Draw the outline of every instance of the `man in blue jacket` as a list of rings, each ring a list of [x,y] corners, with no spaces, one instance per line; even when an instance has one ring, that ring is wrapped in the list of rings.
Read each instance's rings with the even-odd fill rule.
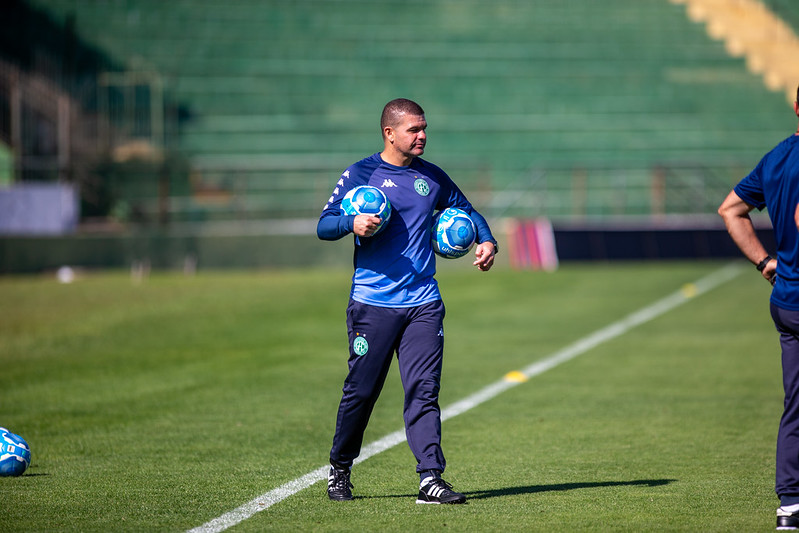
[[[777,529],[792,530],[799,529],[799,232],[797,225],[799,210],[799,129],[763,157],[753,171],[736,185],[718,209],[731,236],[742,252],[756,267],[763,277],[773,284],[770,300],[771,314],[780,336],[784,391],[784,409],[778,430],[776,465],[776,492],[781,501],[777,513]],[[770,256],[757,236],[748,213],[755,208],[761,210],[766,207],[772,223],[777,248],[775,259]],[[794,111],[799,117],[799,90],[797,90],[797,100],[794,104]]]
[[[416,503],[464,503],[466,498],[440,477],[446,467],[441,445],[441,421],[438,401],[443,355],[445,310],[435,278],[435,258],[431,241],[432,218],[437,211],[449,207],[457,207],[469,213],[478,229],[474,265],[483,272],[492,268],[497,247],[486,220],[475,210],[462,192],[442,169],[422,159],[427,138],[425,113],[417,103],[406,99],[397,99],[387,103],[380,118],[384,149],[352,165],[343,173],[319,219],[317,233],[321,240],[335,240],[354,233],[354,273],[347,313],[349,348],[349,372],[344,384],[330,457],[331,466],[328,483],[328,497],[333,500],[352,500],[350,473],[354,459],[359,455],[365,430],[374,405],[381,391],[395,351],[405,394],[404,419],[408,444],[416,458],[421,487]],[[379,233],[380,218],[370,215],[344,215],[340,208],[341,200],[350,189],[361,185],[371,185],[384,191],[392,206],[392,214]]]

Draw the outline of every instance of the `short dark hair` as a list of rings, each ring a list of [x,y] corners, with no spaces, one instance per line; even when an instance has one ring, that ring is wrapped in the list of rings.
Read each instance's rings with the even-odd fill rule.
[[[420,105],[411,100],[403,98],[398,98],[387,103],[384,108],[381,117],[381,131],[388,127],[392,127],[399,123],[400,116],[407,114],[420,116],[424,115],[424,111]]]

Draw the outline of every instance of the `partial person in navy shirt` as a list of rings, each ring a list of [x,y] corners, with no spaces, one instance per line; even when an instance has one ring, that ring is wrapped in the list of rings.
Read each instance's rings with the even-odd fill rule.
[[[380,118],[384,149],[348,167],[342,175],[320,216],[316,232],[321,240],[335,240],[354,233],[354,272],[347,314],[349,346],[349,372],[344,384],[330,456],[331,467],[328,482],[328,497],[337,501],[353,499],[350,480],[351,468],[361,449],[364,433],[374,405],[382,389],[392,358],[396,352],[405,396],[403,413],[408,444],[417,461],[416,471],[420,474],[420,488],[417,503],[463,503],[467,499],[441,478],[446,465],[441,446],[441,421],[438,401],[443,357],[445,308],[434,276],[436,261],[431,242],[432,218],[437,211],[450,207],[457,207],[469,213],[477,228],[477,243],[473,265],[483,272],[491,269],[497,249],[496,242],[486,221],[473,207],[464,194],[442,169],[422,159],[427,139],[424,110],[412,100],[398,99],[387,103]],[[392,205],[392,214],[379,233],[380,218],[370,215],[344,215],[340,209],[341,200],[348,191],[359,185],[371,185],[383,191]]]
[[[799,529],[799,230],[796,223],[799,218],[799,127],[796,133],[784,140],[762,158],[753,171],[736,185],[721,205],[718,211],[723,218],[730,235],[742,252],[756,267],[763,277],[773,285],[770,300],[771,314],[780,336],[784,391],[784,409],[778,430],[776,464],[776,492],[781,501],[777,512],[777,529]],[[776,258],[772,258],[758,238],[749,214],[755,207],[759,210],[767,208],[776,241]],[[793,112],[799,117],[799,88]]]

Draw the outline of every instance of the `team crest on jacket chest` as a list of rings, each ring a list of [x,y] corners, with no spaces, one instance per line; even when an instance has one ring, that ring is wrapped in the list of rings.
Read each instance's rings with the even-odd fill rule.
[[[417,193],[422,196],[428,196],[430,192],[430,188],[427,182],[423,178],[417,178],[414,183],[414,188]]]

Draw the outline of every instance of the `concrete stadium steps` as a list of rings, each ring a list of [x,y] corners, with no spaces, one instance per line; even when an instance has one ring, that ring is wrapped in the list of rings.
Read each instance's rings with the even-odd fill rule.
[[[799,78],[799,66],[795,59],[799,52],[799,38],[791,27],[760,0],[670,0],[676,4],[684,4],[689,19],[704,26],[709,36],[714,40],[722,42],[730,55],[744,58],[748,71],[762,78],[765,86],[774,91],[782,91],[790,103],[796,99],[796,85]]]
[[[794,31],[799,35],[799,12],[797,12],[794,0],[763,0],[766,5],[788,24],[791,25]]]

